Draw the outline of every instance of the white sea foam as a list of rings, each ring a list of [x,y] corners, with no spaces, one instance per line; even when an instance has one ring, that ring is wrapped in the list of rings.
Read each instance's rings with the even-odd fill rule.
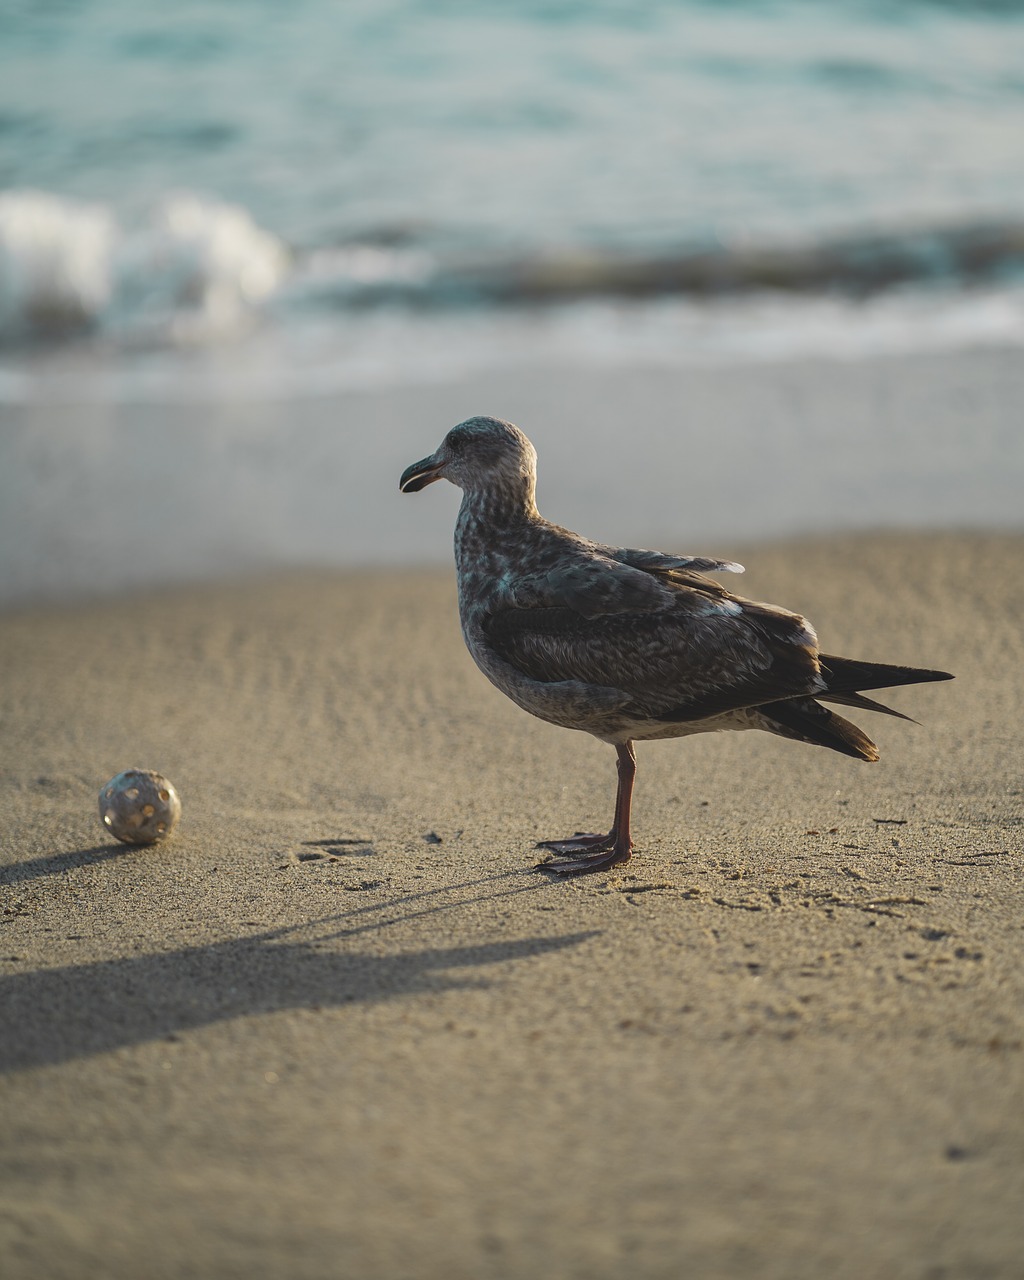
[[[236,342],[182,347],[69,349],[0,358],[0,403],[143,402],[155,403],[244,402],[314,398],[350,391],[437,384],[508,368],[560,369],[724,367],[815,359],[849,362],[872,358],[995,347],[1024,349],[1024,285],[965,291],[908,290],[864,300],[763,294],[706,302],[678,299],[632,302],[596,300],[539,308],[464,308],[427,312],[400,306],[300,316],[274,309],[260,328]]]
[[[257,226],[245,209],[189,194],[169,196],[143,219],[124,223],[110,209],[33,191],[15,191],[0,195],[0,339],[51,339],[89,330],[130,342],[142,339],[183,343],[237,330],[280,285],[288,271],[288,256],[280,240]]]
[[[319,248],[308,253],[297,263],[289,284],[289,291],[296,297],[325,297],[337,304],[367,291],[393,292],[405,289],[421,289],[428,285],[437,272],[437,263],[433,255],[422,249],[357,243],[329,248]]]
[[[70,202],[42,192],[26,191],[0,194],[0,336],[24,337],[36,334],[60,335],[92,323],[108,309],[113,288],[112,263],[117,231],[111,212],[99,206]]]
[[[275,292],[288,273],[288,255],[277,238],[256,226],[246,210],[187,194],[168,199],[157,208],[150,223],[127,230],[120,242],[115,259],[114,307],[106,327],[133,337],[150,330],[183,342],[232,331],[247,321],[255,309]]]

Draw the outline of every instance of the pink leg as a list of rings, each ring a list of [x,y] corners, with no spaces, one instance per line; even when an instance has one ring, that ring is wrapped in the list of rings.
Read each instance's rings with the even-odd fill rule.
[[[558,854],[571,855],[564,858],[551,859],[537,865],[539,869],[566,876],[603,871],[629,861],[632,851],[630,828],[631,798],[636,769],[636,760],[632,741],[616,746],[617,758],[618,784],[613,827],[607,835],[578,833],[570,839],[539,842],[538,846],[549,849]]]

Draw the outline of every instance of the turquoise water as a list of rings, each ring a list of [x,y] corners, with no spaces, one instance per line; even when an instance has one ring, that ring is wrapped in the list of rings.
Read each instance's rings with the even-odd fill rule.
[[[0,5],[0,120],[5,188],[33,187],[133,211],[180,188],[241,204],[263,228],[306,249],[349,239],[403,237],[430,245],[533,248],[567,244],[669,246],[713,237],[890,227],[895,224],[1023,215],[1024,205],[1024,4],[862,3],[502,3],[296,0],[287,6],[255,0],[202,0],[161,6],[121,0],[10,4]]]
[[[523,307],[562,307],[566,343],[579,346],[589,326],[610,349],[638,330],[634,316],[600,319],[610,299],[627,306],[651,298],[713,309],[673,316],[696,348],[722,354],[714,333],[759,332],[756,313],[728,311],[730,298],[782,293],[803,300],[770,322],[798,348],[821,329],[821,300],[883,298],[883,310],[843,310],[830,342],[843,348],[861,317],[869,350],[914,327],[889,306],[895,289],[943,287],[942,341],[1024,341],[1024,3],[678,2],[591,0],[476,4],[463,0],[293,0],[185,0],[171,7],[126,0],[0,0],[0,343],[100,340],[123,349],[204,345],[257,323],[271,363],[302,364],[339,341],[356,377],[398,340],[413,348],[424,311],[442,311],[440,349],[462,342],[465,306],[516,313],[485,341],[504,351]],[[662,312],[646,312],[638,327],[666,341]],[[9,358],[0,389],[15,386],[20,356]]]
[[[880,525],[1019,524],[1022,465],[1017,372],[1024,343],[1024,4],[833,0],[828,3],[396,0],[177,0],[0,0],[0,602],[291,564],[448,558],[453,493],[421,506],[397,495],[397,474],[461,417],[483,411],[519,418],[541,448],[547,511],[600,538],[720,554],[734,537]],[[955,360],[891,361],[893,354],[987,348]]]

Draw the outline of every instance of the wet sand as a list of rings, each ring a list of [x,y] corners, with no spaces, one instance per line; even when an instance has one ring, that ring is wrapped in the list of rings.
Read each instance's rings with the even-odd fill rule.
[[[719,368],[601,364],[599,354],[582,354],[578,366],[562,360],[365,389],[319,390],[316,383],[275,396],[258,381],[233,387],[239,399],[204,399],[185,381],[179,401],[115,396],[97,369],[95,388],[82,376],[66,403],[56,383],[48,400],[0,407],[0,607],[291,568],[437,565],[449,563],[457,492],[446,484],[418,502],[398,493],[398,477],[406,466],[433,450],[450,426],[475,413],[495,414],[519,423],[539,449],[539,508],[551,519],[613,545],[653,546],[714,555],[732,554],[734,542],[836,531],[951,528],[1022,529],[1024,361],[1018,348],[989,348],[852,362],[803,360]]]
[[[488,686],[461,646],[450,571],[295,574],[0,615],[0,1113],[0,1251],[7,1280],[97,1277],[567,1277],[1016,1277],[1024,1251],[1024,826],[1019,730],[1024,698],[1023,537],[945,533],[842,536],[760,545],[687,542],[686,550],[738,556],[749,572],[730,586],[808,613],[828,648],[857,657],[947,667],[956,682],[895,691],[890,701],[922,723],[856,716],[883,751],[875,766],[752,733],[639,745],[635,860],[618,873],[557,884],[534,872],[535,840],[608,824],[615,780],[611,749],[528,718]],[[95,816],[98,786],[131,764],[163,770],[180,788],[185,814],[173,840],[141,851],[111,843]]]

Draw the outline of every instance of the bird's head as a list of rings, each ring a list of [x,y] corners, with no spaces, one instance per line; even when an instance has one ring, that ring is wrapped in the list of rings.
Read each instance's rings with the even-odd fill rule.
[[[484,493],[495,496],[506,494],[533,507],[536,473],[536,451],[524,433],[511,423],[492,417],[473,417],[452,428],[434,453],[409,467],[400,477],[401,492],[415,492],[438,479],[447,479],[468,494]]]

